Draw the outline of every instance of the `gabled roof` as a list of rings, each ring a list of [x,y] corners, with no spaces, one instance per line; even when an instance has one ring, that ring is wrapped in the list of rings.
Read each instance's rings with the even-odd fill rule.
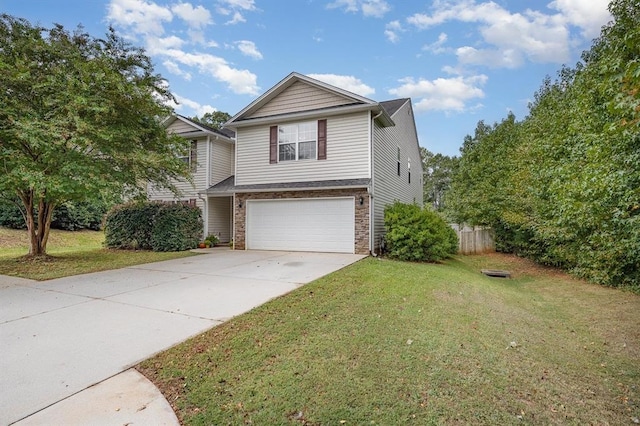
[[[255,124],[271,120],[276,116],[252,118],[252,114],[259,110],[297,82],[301,82],[332,93],[344,98],[346,103],[342,106],[330,107],[316,110],[302,111],[284,114],[288,117],[293,117],[298,116],[303,117],[312,113],[321,111],[325,114],[340,113],[345,113],[350,111],[365,110],[370,110],[374,112],[381,123],[386,126],[390,126],[394,124],[385,109],[377,102],[367,98],[296,72],[293,72],[286,77],[239,112],[224,124],[224,127],[235,128],[245,124]]]
[[[229,129],[216,129],[203,123],[198,122],[191,119],[185,116],[178,114],[174,114],[169,117],[163,122],[165,128],[168,128],[171,124],[177,120],[181,121],[188,124],[194,128],[194,132],[189,132],[188,136],[200,133],[214,135],[218,137],[222,137],[229,140],[229,141],[233,141],[235,137],[235,132]]]
[[[390,117],[392,117],[404,104],[410,100],[410,98],[402,98],[398,99],[380,102],[380,104],[385,110]]]

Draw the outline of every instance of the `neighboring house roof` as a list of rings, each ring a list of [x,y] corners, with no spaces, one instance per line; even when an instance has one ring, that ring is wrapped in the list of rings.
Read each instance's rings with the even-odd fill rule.
[[[407,102],[411,99],[409,98],[399,98],[401,99],[397,99],[386,101],[380,102],[380,104],[385,110],[390,117],[392,117],[397,111],[399,109]]]
[[[203,123],[198,122],[182,115],[178,114],[174,114],[167,118],[163,123],[165,127],[169,127],[174,122],[178,120],[182,121],[194,127],[194,131],[186,133],[179,133],[180,136],[188,137],[191,136],[198,136],[201,134],[212,134],[219,137],[222,137],[232,142],[235,138],[235,131],[228,129],[217,129]]]
[[[286,77],[226,122],[223,127],[233,129],[239,127],[270,122],[279,117],[293,118],[298,117],[302,118],[312,115],[317,115],[321,110],[324,115],[334,115],[363,110],[369,110],[376,114],[376,119],[384,126],[393,126],[394,122],[381,104],[375,101],[301,74],[293,72]],[[277,115],[255,116],[254,114],[298,81],[332,93],[344,99],[344,103],[338,106],[300,111]]]
[[[230,177],[208,188],[203,194],[212,195],[229,195],[234,193],[253,192],[265,192],[291,190],[306,190],[329,189],[352,188],[367,188],[370,184],[370,178],[354,179],[348,179],[302,182],[273,183],[246,185],[234,185],[235,175]]]

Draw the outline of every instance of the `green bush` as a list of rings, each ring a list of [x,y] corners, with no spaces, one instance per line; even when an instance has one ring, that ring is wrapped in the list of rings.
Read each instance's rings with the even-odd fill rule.
[[[102,225],[103,219],[108,209],[106,203],[98,201],[94,202],[67,202],[55,208],[52,220],[51,227],[55,229],[67,230],[72,231],[85,229],[96,230],[102,229]]]
[[[158,211],[154,218],[151,240],[151,248],[155,251],[181,251],[196,248],[202,237],[203,223],[201,216],[201,212],[198,207],[181,204],[164,204]]]
[[[385,239],[387,253],[389,257],[407,261],[427,261],[432,262],[442,260],[457,252],[458,246],[458,240],[455,231],[436,213],[427,209],[422,209],[414,204],[404,204],[396,201],[395,204],[385,207],[384,220],[386,232]]]
[[[4,201],[0,201],[0,226],[13,229],[26,229],[26,225],[25,220],[20,210],[16,204],[10,202]]]
[[[51,229],[57,229],[73,231],[85,229],[98,230],[102,229],[102,221],[108,209],[106,202],[100,201],[67,202],[56,207],[53,213],[51,225]],[[26,224],[21,211],[15,203],[5,202],[0,202],[0,226],[15,229],[26,229]],[[37,209],[34,209],[34,214],[37,215]]]
[[[114,207],[108,214],[105,223],[105,245],[110,248],[127,249],[140,249],[158,251],[181,251],[195,248],[202,237],[203,224],[199,208],[182,204],[166,204],[155,202],[147,202],[143,203],[130,203]]]
[[[105,222],[105,245],[110,248],[127,249],[144,249],[148,250],[152,249],[152,234],[154,219],[163,204],[150,202],[142,203],[136,202],[115,206],[107,215]]]

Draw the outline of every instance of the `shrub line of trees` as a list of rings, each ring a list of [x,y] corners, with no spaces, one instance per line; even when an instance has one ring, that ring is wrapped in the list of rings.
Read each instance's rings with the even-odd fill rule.
[[[640,290],[640,24],[640,5],[637,0],[613,0],[608,7],[615,20],[602,29],[601,35],[574,68],[563,67],[554,81],[547,77],[529,105],[529,115],[519,122],[512,114],[492,126],[479,121],[474,135],[466,138],[447,199],[447,215],[455,222],[492,226],[496,232],[496,242],[500,250],[526,256],[545,264],[561,267],[581,277],[609,286],[629,286]]]

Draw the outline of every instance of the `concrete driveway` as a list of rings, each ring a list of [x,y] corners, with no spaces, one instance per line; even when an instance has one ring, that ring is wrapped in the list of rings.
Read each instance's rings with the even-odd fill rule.
[[[215,250],[203,255],[109,271],[40,282],[0,277],[0,424],[10,424],[24,419],[52,405],[126,370],[142,360],[304,284],[357,261],[365,256],[337,254]]]

